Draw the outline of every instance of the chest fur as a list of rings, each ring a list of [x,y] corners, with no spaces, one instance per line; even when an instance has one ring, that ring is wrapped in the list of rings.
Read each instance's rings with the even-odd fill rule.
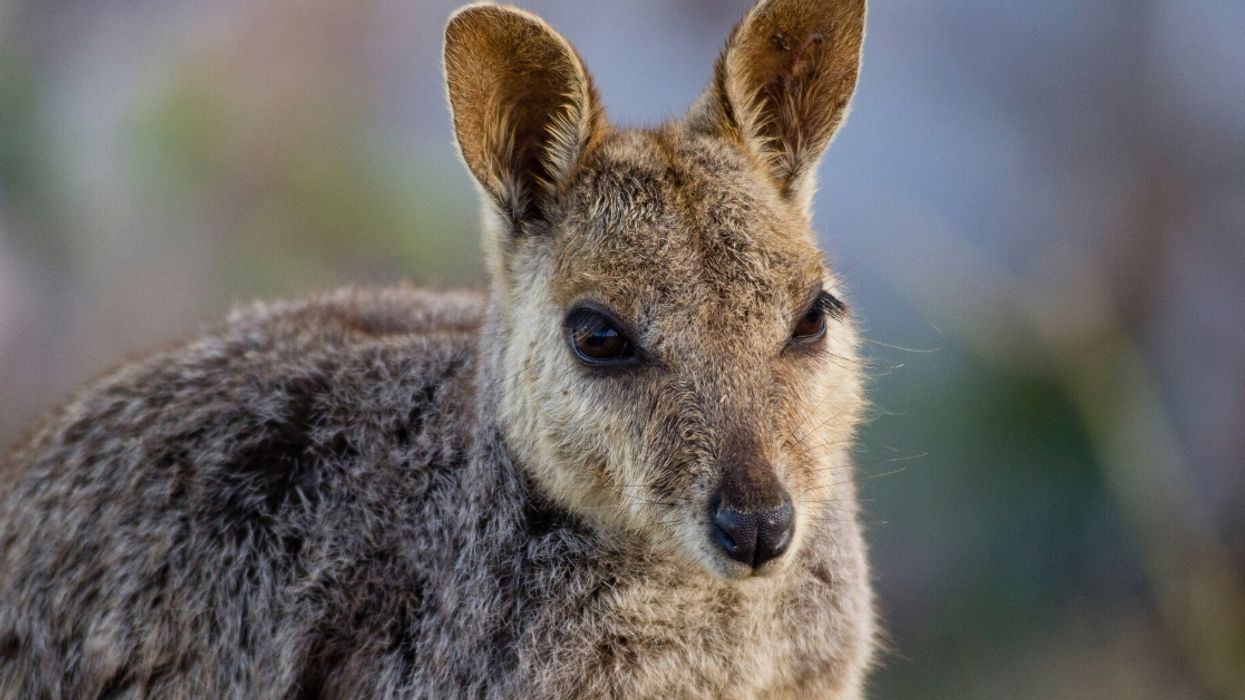
[[[671,571],[640,581],[621,583],[600,582],[600,588],[585,588],[544,605],[520,642],[519,665],[520,684],[526,695],[538,697],[618,697],[747,698],[766,697],[831,663],[831,652],[840,642],[831,611],[839,608],[836,590],[800,569],[779,577],[753,580],[730,586],[684,571]]]

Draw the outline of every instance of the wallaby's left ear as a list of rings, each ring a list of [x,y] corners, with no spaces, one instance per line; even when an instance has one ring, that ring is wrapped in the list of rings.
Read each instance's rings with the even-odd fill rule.
[[[716,67],[713,84],[693,113],[692,123],[742,140],[764,162],[784,196],[806,208],[811,205],[817,162],[844,118],[859,74],[866,12],[866,0],[761,0],[734,30]]]

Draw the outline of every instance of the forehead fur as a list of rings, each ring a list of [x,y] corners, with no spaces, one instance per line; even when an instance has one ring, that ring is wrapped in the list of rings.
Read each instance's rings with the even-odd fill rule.
[[[804,213],[786,203],[755,161],[722,139],[670,126],[655,130],[615,132],[585,161],[571,190],[555,242],[554,298],[565,307],[587,297],[608,304],[636,323],[683,309],[678,322],[687,323],[690,316],[712,314],[716,323],[762,323],[789,316],[827,272]]]

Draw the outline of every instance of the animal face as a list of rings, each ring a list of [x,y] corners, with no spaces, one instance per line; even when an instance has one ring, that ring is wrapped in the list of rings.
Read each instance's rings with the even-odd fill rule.
[[[825,516],[825,505],[843,497],[843,454],[862,404],[855,336],[836,279],[815,244],[809,213],[814,165],[840,121],[855,82],[863,23],[863,2],[772,0],[758,5],[738,27],[717,67],[714,83],[687,117],[654,130],[619,130],[607,124],[589,78],[572,46],[537,18],[515,9],[479,4],[456,13],[447,30],[446,67],[455,125],[463,157],[482,187],[490,224],[487,240],[499,333],[500,414],[511,447],[550,494],[589,522],[651,542],[724,578],[779,572]]]

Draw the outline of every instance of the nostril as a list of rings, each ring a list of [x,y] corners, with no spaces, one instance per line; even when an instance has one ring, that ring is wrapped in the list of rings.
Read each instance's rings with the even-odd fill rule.
[[[713,517],[713,535],[718,546],[732,559],[751,565],[755,554],[757,535],[757,523],[752,514],[738,512],[721,507],[716,507]]]
[[[792,505],[788,502],[779,508],[757,514],[759,521],[754,566],[759,566],[766,562],[781,556],[786,550],[791,540],[794,511]]]
[[[735,557],[739,550],[738,545],[730,533],[725,529],[721,523],[714,522],[714,536],[717,543],[729,556]]]

